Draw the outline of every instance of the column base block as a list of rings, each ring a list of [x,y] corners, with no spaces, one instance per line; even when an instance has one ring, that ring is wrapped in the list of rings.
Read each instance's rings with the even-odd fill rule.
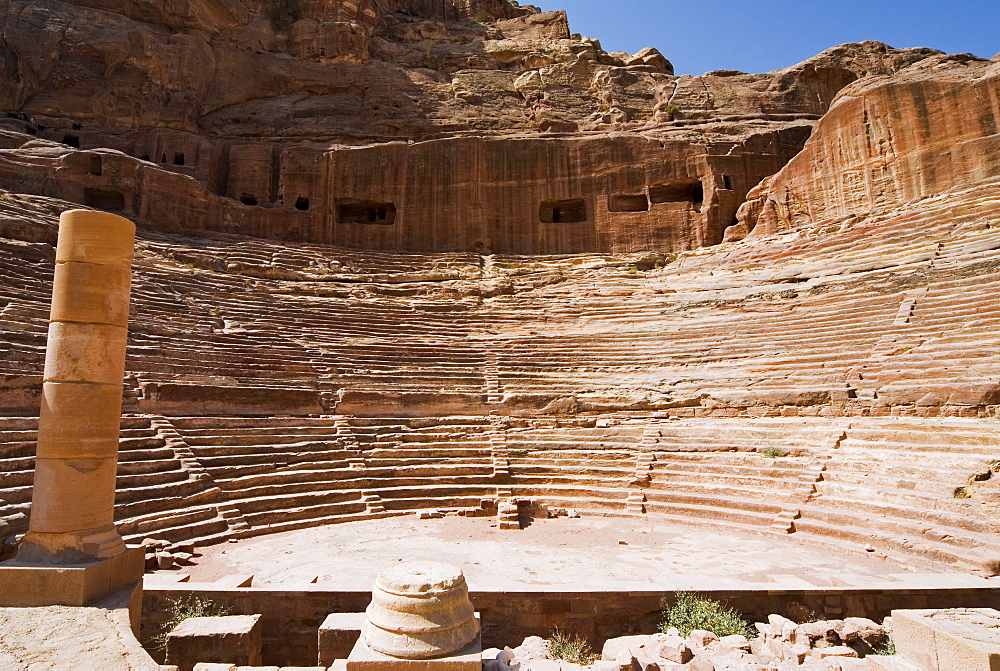
[[[72,606],[83,606],[109,595],[131,583],[141,580],[144,573],[144,550],[136,546],[112,557],[92,562],[62,565],[47,565],[15,559],[0,563],[0,607],[33,607],[57,605]]]
[[[366,643],[363,637],[357,641],[346,662],[346,671],[482,671],[482,644],[480,635],[465,648],[442,658],[412,660],[395,658],[373,650]]]

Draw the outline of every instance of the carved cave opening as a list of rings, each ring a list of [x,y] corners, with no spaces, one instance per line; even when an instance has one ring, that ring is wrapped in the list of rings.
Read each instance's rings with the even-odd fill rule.
[[[394,203],[382,202],[346,200],[336,201],[336,223],[391,225],[395,223],[396,209]]]
[[[173,164],[181,166],[185,165],[185,156],[183,152],[174,152]]]
[[[84,190],[84,201],[87,206],[102,210],[117,211],[122,211],[124,208],[124,197],[122,193],[117,191],[111,190],[89,188]]]
[[[7,78],[16,83],[21,83],[20,61],[20,57],[18,53],[12,49],[0,46],[0,56],[2,56],[4,69]]]
[[[98,155],[92,155],[89,158],[88,171],[89,175],[100,176],[103,174],[102,158]]]
[[[568,199],[570,200],[550,201],[545,201],[540,204],[539,217],[542,223],[577,223],[587,221],[587,213],[586,202],[582,199]]]
[[[723,185],[723,190],[733,190],[733,184],[731,176],[727,175],[722,175]]]
[[[689,202],[697,207],[701,205],[704,200],[704,191],[701,181],[658,185],[649,187],[649,193],[650,201],[655,204],[667,203]]]
[[[75,135],[67,134],[62,138],[62,143],[70,147],[80,149],[80,144],[79,137]]]
[[[612,212],[645,212],[649,210],[649,200],[645,193],[639,194],[620,194],[611,196],[608,209]]]
[[[250,206],[254,206],[258,205],[258,201],[256,197],[252,195],[243,193],[239,199],[242,204]]]
[[[308,211],[310,208],[310,203],[308,198],[304,197],[298,197],[294,205],[295,209],[302,211]]]

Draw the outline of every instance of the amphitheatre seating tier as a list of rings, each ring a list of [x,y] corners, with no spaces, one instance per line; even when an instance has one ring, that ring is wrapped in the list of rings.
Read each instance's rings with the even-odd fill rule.
[[[768,531],[785,519],[803,537],[909,553],[977,569],[987,565],[999,530],[990,517],[1000,383],[999,228],[985,226],[995,218],[997,187],[928,200],[892,215],[819,223],[814,231],[646,260],[636,255],[591,254],[548,256],[371,253],[234,236],[197,238],[140,231],[135,268],[116,516],[129,541],[150,537],[211,543],[230,538],[417,510],[477,508],[504,495],[593,514],[647,516]],[[50,243],[0,239],[0,393],[0,524],[28,511],[53,254]],[[23,531],[23,520],[0,528]]]
[[[352,453],[337,435],[337,426],[331,418],[275,418],[257,419],[233,417],[176,417],[169,420],[190,448],[201,465],[223,489],[241,489],[245,477],[282,469],[296,468],[305,470],[343,467]]]
[[[998,430],[975,421],[903,419],[808,420],[803,418],[639,420],[598,428],[589,420],[531,423],[515,420],[498,425],[484,417],[416,418],[300,417],[286,418],[187,417],[167,419],[195,458],[193,463],[174,439],[154,428],[149,417],[124,417],[116,508],[121,532],[132,542],[151,537],[211,543],[231,538],[422,509],[476,508],[504,487],[516,498],[591,514],[646,515],[765,531],[782,510],[795,509],[795,533],[923,556],[967,567],[982,567],[996,546],[998,525],[978,499],[955,499],[953,489],[991,471]],[[28,512],[30,475],[36,418],[3,418],[4,512]],[[491,445],[509,461],[509,474],[498,480],[493,471]],[[375,494],[381,509],[373,512],[364,500]],[[212,459],[236,459],[233,471]],[[814,483],[804,496],[802,482]],[[948,458],[948,469],[936,466]]]

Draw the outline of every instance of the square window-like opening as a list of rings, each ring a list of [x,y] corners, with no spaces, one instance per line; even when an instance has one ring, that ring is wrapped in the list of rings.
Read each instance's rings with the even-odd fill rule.
[[[394,203],[384,202],[349,200],[336,201],[336,222],[341,223],[379,225],[391,225],[395,224],[396,210]]]
[[[121,211],[124,209],[124,195],[118,191],[98,189],[84,189],[84,201],[87,206],[102,210]]]
[[[76,148],[80,148],[80,142],[79,137],[75,135],[67,134],[62,138],[62,143],[70,147]]]
[[[613,212],[644,212],[649,210],[649,200],[645,193],[640,194],[620,194],[611,196],[609,203],[609,210]]]
[[[659,185],[649,187],[649,196],[652,203],[661,203],[690,202],[699,207],[704,199],[704,191],[700,181],[693,181],[673,184]]]
[[[175,152],[174,155],[173,164],[176,165],[181,166],[185,165],[185,156],[183,152]]]
[[[550,201],[546,201],[541,203],[539,211],[539,218],[542,223],[577,223],[587,221],[587,213],[586,202],[582,199],[568,199],[570,200]]]

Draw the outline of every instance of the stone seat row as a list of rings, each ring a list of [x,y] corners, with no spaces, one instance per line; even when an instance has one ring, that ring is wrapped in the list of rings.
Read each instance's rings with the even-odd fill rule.
[[[376,454],[378,443],[406,445],[416,461],[392,467],[339,465],[316,474],[295,466],[283,474],[280,468],[244,480],[238,488],[210,491],[213,483],[201,484],[201,490],[179,491],[170,474],[163,483],[168,491],[153,492],[158,485],[131,479],[144,473],[123,474],[119,509],[128,515],[121,522],[137,536],[163,529],[180,541],[187,523],[203,537],[225,538],[221,513],[209,515],[198,493],[235,505],[254,533],[267,532],[271,523],[299,525],[363,514],[362,493],[378,493],[387,512],[401,512],[426,507],[476,506],[482,498],[494,497],[498,484],[485,457],[489,422],[484,418],[453,420],[442,425],[428,418],[384,421],[379,418],[350,418],[350,434]],[[907,445],[954,445],[961,451],[990,448],[990,431],[959,423],[926,425],[916,421],[870,421],[851,426],[829,460],[817,493],[808,503],[800,502],[799,531],[822,536],[841,537],[906,549],[889,535],[894,519],[910,520],[900,526],[920,531],[929,521],[942,530],[939,539],[920,537],[942,557],[959,562],[960,548],[987,541],[993,523],[973,513],[976,504],[936,495],[934,513],[928,513],[924,488],[908,489],[896,478],[854,483],[837,478],[837,463],[858,442],[900,452],[902,462],[913,457]],[[706,451],[704,443],[712,428],[693,421],[655,423],[659,444],[645,443],[654,458],[649,486],[641,487],[647,512],[667,516],[703,517],[725,524],[767,526],[809,465],[806,457],[768,457],[721,443],[722,451]],[[516,496],[608,514],[630,514],[630,478],[634,477],[637,441],[647,430],[629,424],[615,441],[614,428],[549,427],[566,441],[560,449],[541,450],[518,447],[518,427],[507,431],[510,468],[509,487]],[[173,424],[209,436],[211,421],[219,421],[228,437],[240,437],[240,429],[265,428],[262,443],[273,437],[276,447],[293,444],[280,431],[310,426],[300,418],[275,418],[275,427],[260,418],[174,418]],[[126,428],[122,465],[126,470],[142,452],[148,463],[162,462],[167,474],[175,472],[178,460],[155,444],[148,420],[134,419]],[[471,435],[483,436],[482,464],[448,463],[426,448]],[[796,426],[790,420],[749,421],[752,443],[791,446]],[[5,417],[7,445],[25,443],[34,420]],[[828,433],[832,423],[825,421],[820,429],[803,435],[799,452],[810,453],[818,437]],[[707,422],[723,435],[733,434],[742,422]],[[337,418],[315,418],[314,432],[337,427]],[[555,441],[524,434],[520,445],[534,447]],[[678,449],[685,427],[692,433],[689,451]],[[887,521],[868,527],[862,521],[876,512]],[[130,492],[144,491],[143,499],[133,506]],[[895,434],[905,437],[895,445],[884,438]],[[580,449],[591,437],[591,450]],[[664,440],[672,441],[670,450],[664,450]]]
[[[144,242],[152,249],[168,256],[176,253],[187,254],[191,248],[197,249],[207,258],[227,261],[242,260],[287,266],[298,269],[313,266],[328,267],[333,262],[358,270],[368,267],[398,272],[429,270],[439,267],[460,266],[478,266],[478,255],[467,253],[394,254],[374,251],[361,253],[357,251],[344,249],[332,249],[328,246],[306,243],[282,243],[235,237],[231,240],[217,240],[184,236],[154,236]]]
[[[996,533],[1000,528],[986,511],[982,502],[954,498],[954,488],[967,484],[979,473],[989,470],[994,458],[990,450],[990,441],[996,438],[996,430],[969,422],[869,421],[853,422],[827,464],[814,496],[801,507],[801,520],[796,521],[796,527],[809,533],[846,538],[880,547],[918,551],[930,557],[966,566],[983,567],[981,555],[997,551]],[[966,461],[953,461],[956,454]]]
[[[124,417],[122,423],[116,498],[116,510],[127,515],[129,510],[138,506],[150,506],[160,499],[173,497],[190,485],[197,487],[172,450],[166,448],[163,439],[157,436],[148,419]],[[37,418],[0,418],[0,454],[16,454],[21,456],[3,459],[0,490],[4,499],[27,512],[30,503],[34,464],[34,446],[37,429]]]

